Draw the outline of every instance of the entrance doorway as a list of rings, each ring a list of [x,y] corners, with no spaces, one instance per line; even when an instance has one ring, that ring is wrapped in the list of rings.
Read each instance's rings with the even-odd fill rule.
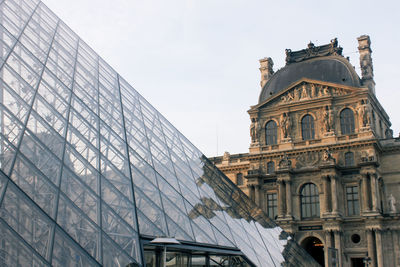
[[[324,263],[324,248],[323,244],[320,239],[319,239],[315,237],[308,237],[301,242],[301,246],[318,262],[321,266],[325,266]]]
[[[363,258],[351,258],[351,266],[354,267],[364,267],[364,265]]]

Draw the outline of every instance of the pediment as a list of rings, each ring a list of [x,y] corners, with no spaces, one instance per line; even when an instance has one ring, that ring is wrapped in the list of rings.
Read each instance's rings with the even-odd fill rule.
[[[342,96],[347,95],[360,90],[360,88],[341,85],[325,82],[307,79],[302,79],[292,84],[287,88],[274,96],[259,104],[252,107],[252,109],[257,109],[262,108],[268,106],[268,107],[284,105],[288,105],[294,103],[300,102],[304,102],[320,98],[331,97],[338,97]]]

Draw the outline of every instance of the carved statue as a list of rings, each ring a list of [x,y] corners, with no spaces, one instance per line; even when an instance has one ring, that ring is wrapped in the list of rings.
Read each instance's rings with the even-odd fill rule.
[[[302,99],[307,98],[308,98],[308,93],[307,86],[304,84],[303,83],[301,97]]]
[[[284,138],[288,138],[290,134],[290,118],[288,113],[283,113],[281,116],[280,123],[282,128],[283,136]]]
[[[313,98],[317,96],[316,90],[316,86],[313,84],[311,84],[311,98]]]
[[[254,143],[258,141],[258,134],[259,130],[258,127],[259,129],[258,119],[254,118],[252,118],[252,124],[251,122],[250,130],[251,142]]]
[[[363,127],[367,126],[371,124],[371,120],[369,112],[367,105],[364,101],[365,100],[361,100],[361,105],[359,109],[359,117]]]
[[[300,99],[300,95],[298,94],[300,94],[299,90],[301,89],[295,88],[294,91],[294,100],[297,101]]]
[[[224,151],[223,157],[223,161],[229,161],[230,159],[230,153],[226,151],[225,153]]]
[[[324,86],[326,87],[323,87],[323,95],[326,96],[330,95],[329,87],[328,86]]]
[[[334,121],[332,111],[327,105],[323,113],[323,119],[325,132],[328,132],[333,131],[334,126],[333,128]]]
[[[291,60],[291,49],[285,49],[286,59],[286,63],[289,63]]]
[[[323,161],[326,162],[333,161],[335,160],[332,156],[329,150],[329,148],[326,148],[323,153]]]
[[[388,201],[391,214],[392,213],[396,213],[396,200],[395,198],[391,193],[389,197],[388,196]]]
[[[287,97],[288,102],[294,100],[294,96],[293,92],[288,92]]]

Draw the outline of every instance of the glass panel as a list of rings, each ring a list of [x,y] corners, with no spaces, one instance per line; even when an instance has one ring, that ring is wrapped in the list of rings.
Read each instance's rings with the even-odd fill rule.
[[[7,226],[1,218],[0,221],[0,259],[2,266],[30,266],[34,267],[45,266],[51,266],[33,250],[30,248],[23,242],[20,239],[15,233],[10,230],[8,224]]]
[[[140,257],[140,245],[138,242],[138,236],[136,231],[134,230],[127,224],[116,214],[106,205],[102,205],[102,226],[105,233],[125,251],[129,255],[134,258],[139,259]]]
[[[53,253],[52,262],[52,266],[57,266],[62,267],[66,266],[73,267],[100,266],[100,265],[88,255],[86,251],[83,250],[72,240],[61,230],[57,227],[55,232]]]
[[[21,144],[20,150],[27,159],[38,169],[51,180],[54,184],[58,184],[59,175],[61,167],[61,163],[57,159],[54,154],[51,153],[46,146],[39,141],[35,136],[26,131]]]
[[[51,228],[53,223],[37,208],[27,199],[23,196],[21,192],[15,188],[16,187],[9,182],[7,189],[0,211],[0,217],[17,233],[39,253],[42,257],[46,258],[46,253],[48,248]]]
[[[47,177],[36,168],[25,158],[20,153],[17,157],[12,174],[11,178],[19,187],[22,190],[39,206],[50,216],[53,216],[55,211],[57,190],[55,186],[51,183]]]
[[[98,259],[98,249],[97,247],[99,243],[100,234],[99,230],[93,222],[87,218],[85,214],[71,203],[62,193],[60,196],[58,211],[57,221],[60,226],[78,243],[94,258]]]
[[[120,249],[120,247],[115,244],[110,238],[103,234],[103,255],[104,259],[103,260],[103,264],[104,266],[117,267],[126,266],[130,263],[135,263],[136,261],[132,258],[127,255],[124,251]]]

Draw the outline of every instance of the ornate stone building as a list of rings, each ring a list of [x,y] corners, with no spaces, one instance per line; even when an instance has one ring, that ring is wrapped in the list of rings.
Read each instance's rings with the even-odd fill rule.
[[[376,97],[369,35],[358,37],[361,71],[361,79],[347,59],[342,56],[342,50],[336,39],[324,46],[315,46],[311,42],[306,49],[298,51],[286,50],[286,66],[274,73],[272,58],[260,59],[261,91],[258,103],[249,109],[251,143],[248,153],[231,155],[226,152],[223,157],[210,158],[224,173],[257,203],[270,217],[274,219],[324,266],[338,266],[364,266],[363,260],[370,258],[371,266],[400,266],[400,145],[400,138],[392,138],[391,124],[388,116]]]

